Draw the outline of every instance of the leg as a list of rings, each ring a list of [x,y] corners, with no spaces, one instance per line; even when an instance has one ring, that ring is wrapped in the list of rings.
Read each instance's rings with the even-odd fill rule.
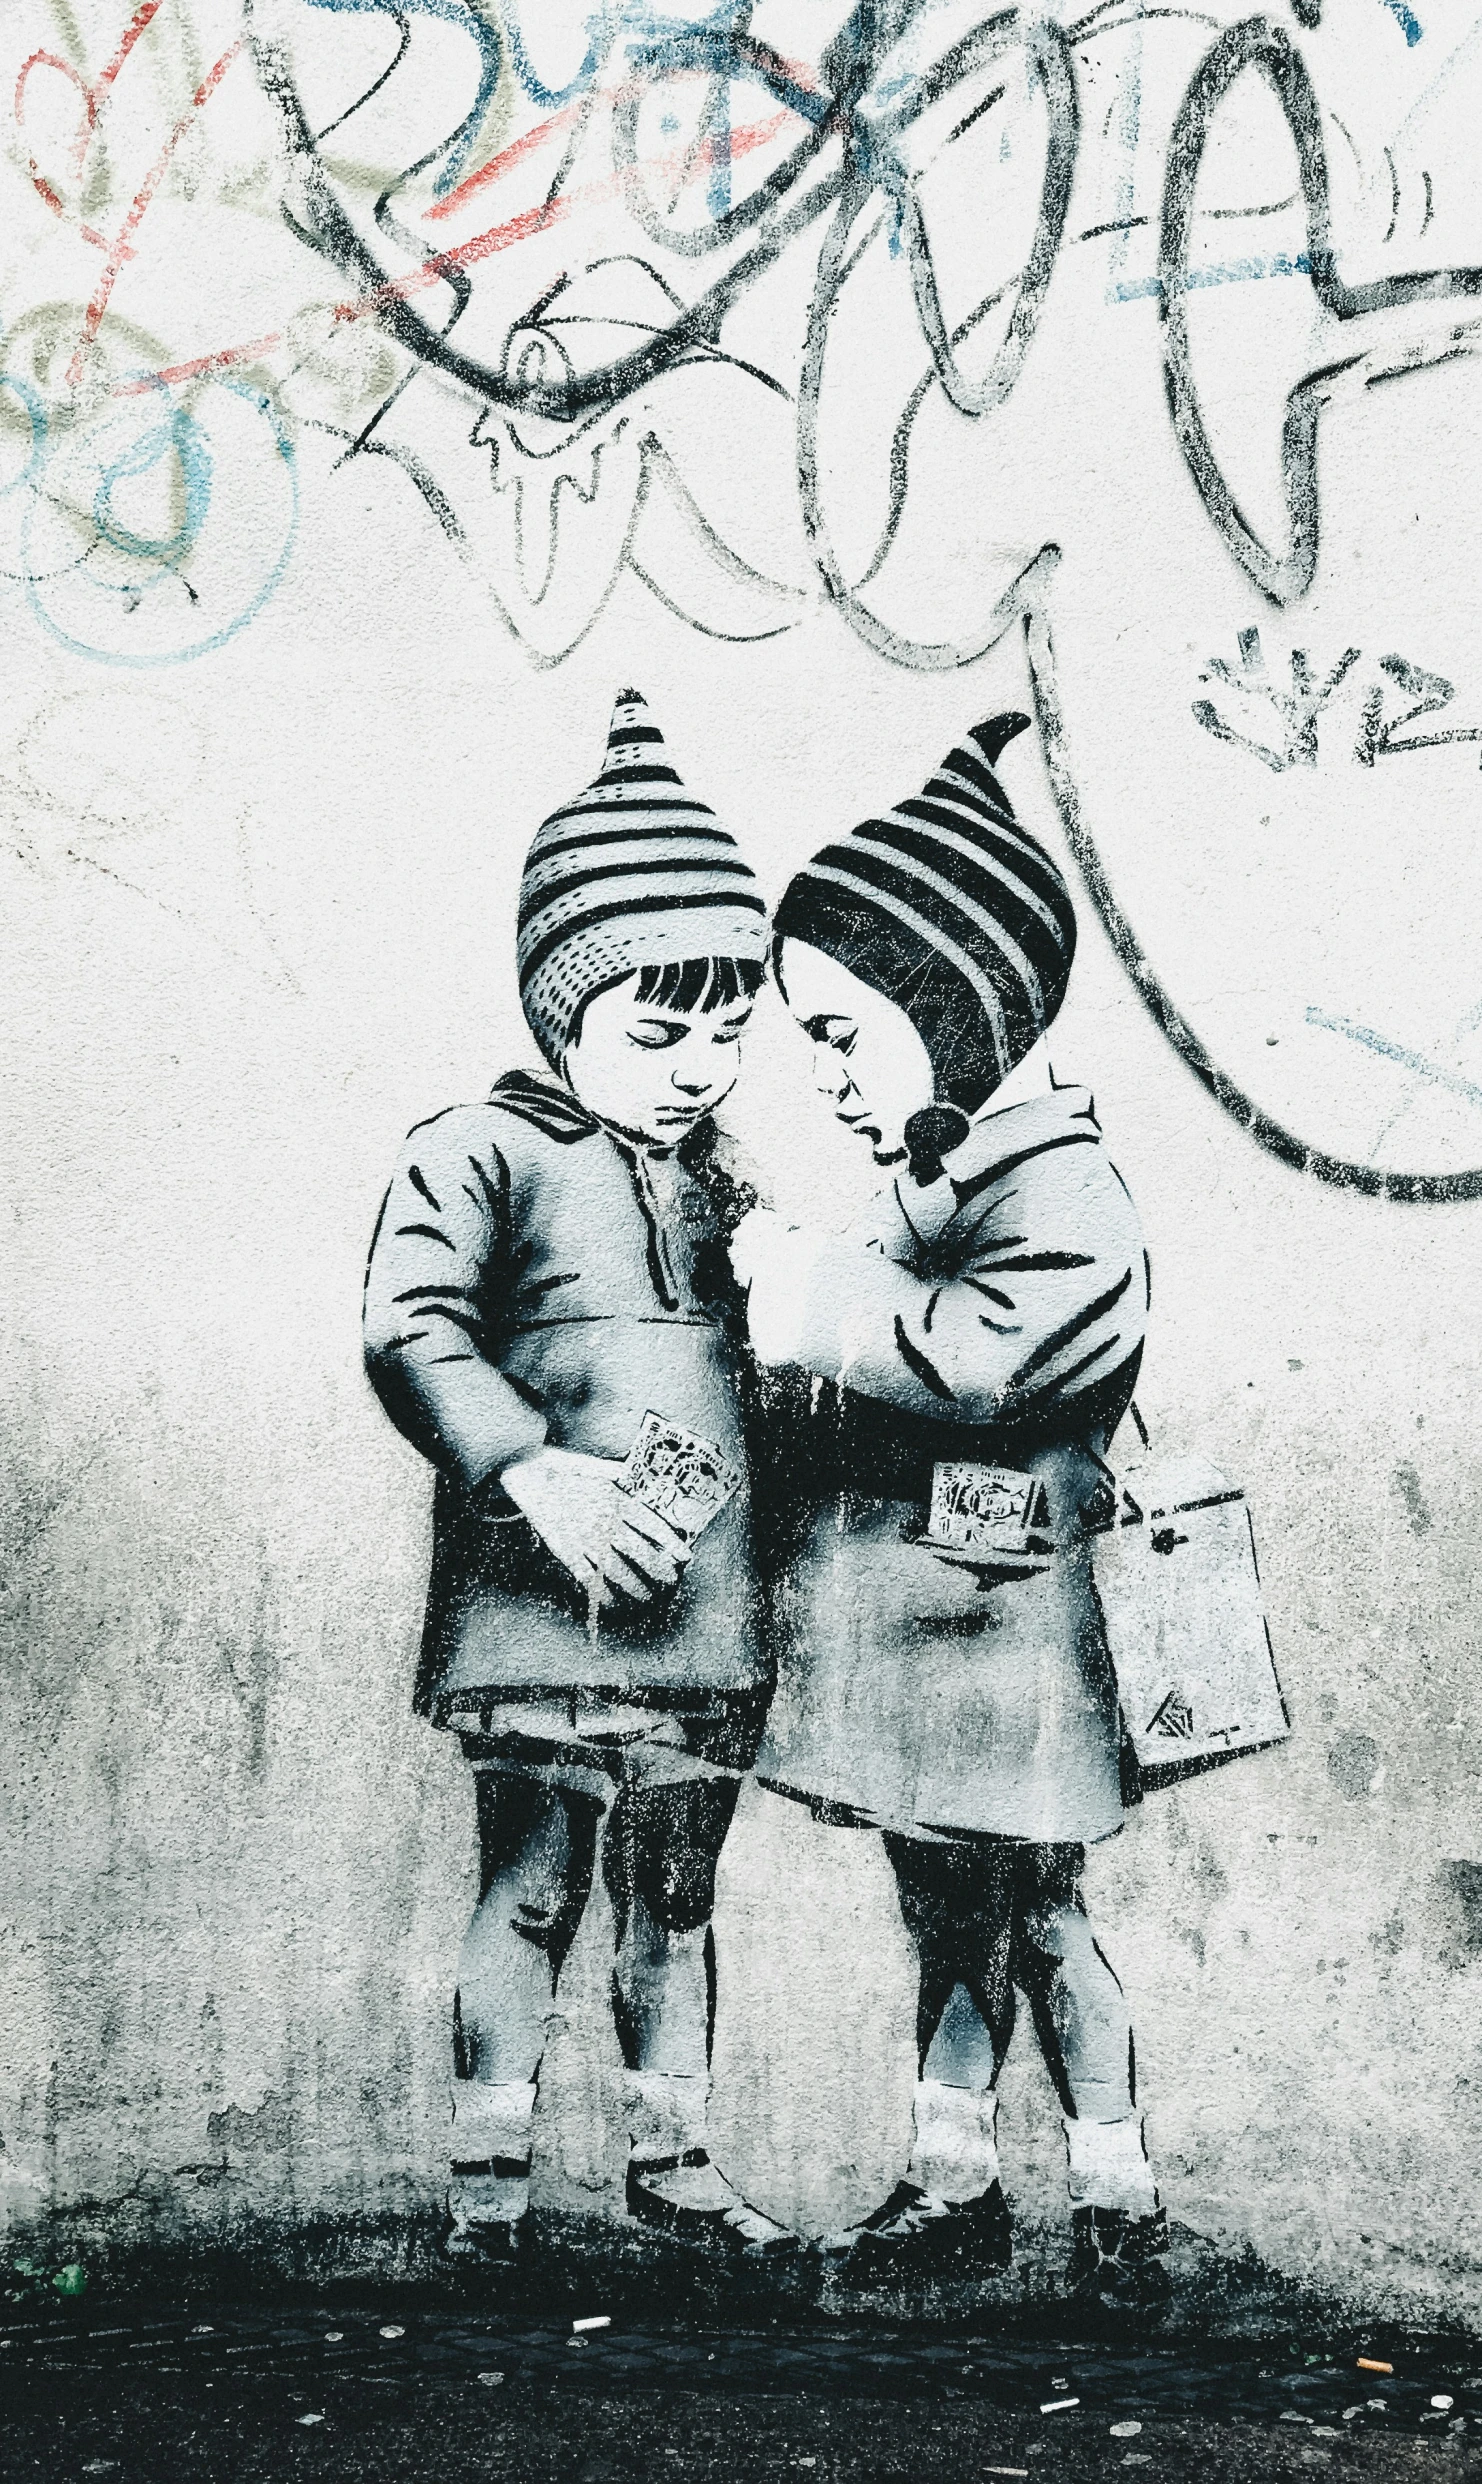
[[[922,2077],[965,2088],[986,2089],[995,2082],[1013,2034],[1016,1998],[1009,1972],[1014,1888],[1014,1847],[1003,1840],[935,1844],[887,1834],[883,1842],[895,1873],[901,1912],[919,1961],[918,2054]]]
[[[454,2011],[455,2078],[449,2249],[456,2254],[509,2250],[527,2208],[531,2124],[549,2004],[590,1890],[600,1804],[534,1778],[481,1769],[476,1778],[481,1863],[480,1896],[463,1945]]]
[[[1158,2256],[1167,2248],[1167,2229],[1145,2148],[1142,2122],[1136,2106],[1133,2036],[1123,1990],[1092,1932],[1081,1892],[1082,1849],[1052,1846],[1026,1849],[1020,1872],[1021,1899],[1016,1926],[1014,1973],[1030,2000],[1040,2043],[1064,2108],[1075,2241],[1069,2278],[1077,2291],[1146,2306],[1165,2299],[1169,2285]]]
[[[591,1799],[528,1777],[482,1768],[476,1775],[480,1853],[480,1894],[460,1954],[454,2041],[459,2078],[498,2084],[534,2081],[544,2048],[546,2017],[591,1887],[600,1806]]]
[[[919,2075],[914,2098],[914,2141],[904,2180],[884,2206],[844,2238],[852,2268],[868,2274],[878,2262],[881,2274],[1006,2264],[1012,2253],[1011,2225],[1000,2182],[995,2139],[995,2081],[1013,2031],[1015,2003],[1008,1971],[1013,1899],[1013,1849],[1002,1839],[935,1843],[889,1834],[884,1840],[896,1877],[902,1915],[917,1955],[920,1973],[917,2020]]]
[[[793,2237],[746,2204],[710,2160],[705,2142],[714,2000],[713,1912],[717,1861],[738,1799],[739,1781],[732,1776],[695,1776],[657,1783],[630,1776],[613,1808],[604,1848],[604,1873],[616,1916],[615,2016],[626,2063],[632,2136],[627,2192],[629,2211],[679,2238],[754,2255],[791,2247]]]
[[[1123,1991],[1091,1928],[1081,1893],[1082,1849],[1072,1846],[1041,1846],[1021,1850],[1012,1971],[1031,2006],[1042,2050],[1067,2117],[1101,2123],[1120,2122],[1135,2112],[1133,2036]]]
[[[717,1864],[739,1796],[739,1780],[728,1777],[698,1777],[659,1785],[626,1784],[615,1805],[604,1844],[603,1868],[616,1919],[615,2009],[624,2058],[632,2071],[705,2079],[709,2065],[714,1993],[712,1918]]]

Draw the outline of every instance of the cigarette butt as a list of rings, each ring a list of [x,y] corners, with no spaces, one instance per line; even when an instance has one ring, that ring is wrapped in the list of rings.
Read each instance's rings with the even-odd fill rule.
[[[1356,2359],[1356,2369],[1392,2376],[1394,2366],[1388,2362],[1363,2357]]]
[[[993,2465],[987,2465],[983,2471],[989,2475],[1010,2478],[1027,2478],[1029,2473],[1027,2469],[1016,2467]]]
[[[1068,2410],[1079,2406],[1080,2400],[1078,2396],[1070,2396],[1042,2402],[1039,2410],[1041,2414]]]
[[[606,2315],[601,2315],[574,2319],[572,2323],[573,2334],[577,2334],[606,2329],[611,2325],[611,2317]]]

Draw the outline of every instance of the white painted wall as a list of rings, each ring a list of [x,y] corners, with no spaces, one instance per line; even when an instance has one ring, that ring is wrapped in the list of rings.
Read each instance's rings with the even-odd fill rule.
[[[634,510],[636,415],[559,543],[547,610],[526,606],[467,388],[415,375],[382,435],[418,459],[465,528],[460,552],[392,457],[337,457],[410,360],[367,322],[332,318],[354,289],[281,225],[279,129],[243,53],[198,112],[189,100],[243,29],[230,0],[166,0],[107,89],[79,179],[76,82],[37,67],[0,178],[0,453],[3,871],[5,1862],[0,1872],[0,2192],[15,2223],[132,2240],[409,2210],[434,2198],[444,2151],[447,1991],[473,1875],[472,1807],[457,1753],[409,1713],[431,1491],[360,1376],[359,1285],[372,1218],[404,1128],[531,1056],[512,986],[513,893],[529,833],[596,765],[613,690],[630,677],[772,891],[825,837],[913,789],[967,722],[1029,698],[1025,631],[997,599],[1047,544],[1039,596],[1080,816],[1151,968],[1224,1073],[1305,1145],[1362,1166],[1450,1176],[1482,1162],[1478,744],[1354,757],[1385,654],[1455,684],[1438,726],[1482,727],[1477,368],[1463,295],[1333,319],[1303,273],[1202,285],[1188,297],[1201,400],[1242,507],[1275,542],[1283,401],[1303,372],[1365,356],[1321,393],[1317,572],[1285,609],[1264,597],[1211,527],[1174,440],[1164,396],[1155,264],[1169,125],[1213,25],[1118,19],[1075,40],[1082,136],[1064,243],[1018,387],[980,422],[927,398],[900,543],[870,592],[898,635],[993,645],[970,665],[922,671],[868,647],[821,592],[799,513],[792,404],[729,366],[656,381],[641,419],[752,578],[706,554],[653,474],[632,557],[599,604]],[[1482,1940],[1476,1750],[1477,1206],[1370,1197],[1281,1163],[1218,1104],[1160,1033],[1089,903],[1054,1067],[1089,1084],[1150,1236],[1155,1308],[1139,1401],[1161,1445],[1208,1452],[1251,1493],[1292,1742],[1148,1804],[1089,1866],[1090,1897],[1133,2002],[1150,2135],[1171,2214],[1216,2241],[1356,2295],[1475,2312],[1482,2289],[1464,2191],[1482,2140],[1475,2032]],[[760,2205],[820,2229],[869,2206],[900,2170],[910,2086],[910,1964],[879,1848],[750,1791],[723,1862],[717,2108],[729,2166]],[[1295,38],[1318,87],[1346,282],[1482,260],[1473,146],[1477,42],[1463,7],[1375,4]],[[831,521],[856,568],[880,518],[889,430],[926,358],[904,269],[880,235],[837,315],[821,416]],[[599,1896],[571,1963],[543,2106],[545,2195],[615,2209],[619,2148]],[[732,1115],[784,1205],[839,1216],[861,1173],[807,1085],[802,1045],[769,999]],[[1300,257],[1290,142],[1247,80],[1197,193],[1196,265]],[[964,304],[1019,265],[1037,105],[1014,73],[1015,154],[948,157],[931,195],[945,274]],[[556,271],[647,244],[580,159],[567,218],[477,259],[462,341],[490,358]],[[363,227],[378,183],[468,108],[468,40],[431,20],[331,171]],[[1255,627],[1274,681],[1360,653],[1318,718],[1317,761],[1275,771],[1195,720],[1201,697],[1245,728],[1237,692],[1204,676]],[[184,411],[200,524],[173,577],[96,527],[107,464]],[[286,29],[323,121],[370,83],[395,43],[386,22],[281,1],[254,30]],[[820,222],[741,303],[721,341],[796,392]],[[0,25],[0,94],[39,47],[94,80],[118,47],[120,11],[17,0]],[[1026,2034],[1004,2083],[1009,2183],[1031,2216],[1059,2214],[1059,2133]],[[554,163],[538,150],[445,219],[419,180],[396,208],[436,248],[539,205]],[[189,475],[165,462],[114,479],[114,538],[189,525]],[[86,309],[142,181],[180,118],[187,120],[74,374]],[[1027,737],[1003,761],[1022,813],[1066,857],[1044,760]],[[784,54],[815,62],[837,13],[778,0],[754,24]],[[547,81],[582,45],[554,6],[538,26]],[[710,272],[670,257],[663,274],[688,299]],[[119,393],[241,344],[239,361]],[[542,117],[522,103],[485,154]]]

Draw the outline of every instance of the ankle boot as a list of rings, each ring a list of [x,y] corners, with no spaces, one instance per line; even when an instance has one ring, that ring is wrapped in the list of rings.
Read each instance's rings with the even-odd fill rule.
[[[1065,2123],[1073,2239],[1066,2284],[1082,2300],[1149,2309],[1166,2302],[1173,2289],[1162,2259],[1168,2248],[1167,2222],[1148,2160],[1142,2118],[1135,2113],[1107,2122],[1067,2116]]]
[[[627,2171],[626,2197],[629,2214],[681,2242],[749,2259],[783,2256],[799,2249],[798,2238],[750,2206],[711,2161],[706,2144],[709,2080],[704,2074],[630,2073],[626,2086],[632,2150]]]
[[[498,2084],[459,2079],[452,2082],[453,2130],[447,2204],[450,2222],[444,2249],[454,2258],[510,2259],[516,2255],[527,2231],[533,2112],[537,2093],[535,2082]]]
[[[1072,2211],[1073,2241],[1066,2276],[1068,2290],[1081,2301],[1101,2301],[1111,2306],[1152,2311],[1168,2302],[1173,2284],[1161,2260],[1170,2245],[1165,2209],[1137,2217],[1121,2210],[1083,2206]]]
[[[905,2178],[879,2210],[824,2245],[829,2254],[843,2256],[847,2276],[856,2281],[954,2275],[966,2277],[1011,2263],[1012,2221],[1001,2183],[995,2138],[997,2101],[992,2091],[974,2091],[924,2079],[917,2084],[914,2102],[914,2142]]]

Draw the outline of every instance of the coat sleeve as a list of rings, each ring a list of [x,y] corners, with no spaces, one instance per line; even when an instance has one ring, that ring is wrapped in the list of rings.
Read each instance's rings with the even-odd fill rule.
[[[476,1108],[457,1108],[413,1129],[389,1189],[373,1237],[365,1287],[364,1338],[368,1376],[393,1422],[425,1456],[469,1490],[546,1439],[546,1418],[498,1369],[488,1331],[489,1316],[509,1279],[511,1252],[509,1169],[490,1133],[488,1116]]]
[[[800,1285],[797,1359],[811,1372],[920,1416],[988,1426],[1038,1415],[1117,1372],[1142,1345],[1148,1302],[1147,1265],[1130,1199],[1098,1148],[1095,1176],[1055,1164],[1034,1183],[1021,1176],[1010,1205],[1014,1232],[997,1210],[943,1233],[933,1258],[951,1273],[920,1275],[854,1236],[829,1243],[789,1273],[779,1268],[773,1277]]]

